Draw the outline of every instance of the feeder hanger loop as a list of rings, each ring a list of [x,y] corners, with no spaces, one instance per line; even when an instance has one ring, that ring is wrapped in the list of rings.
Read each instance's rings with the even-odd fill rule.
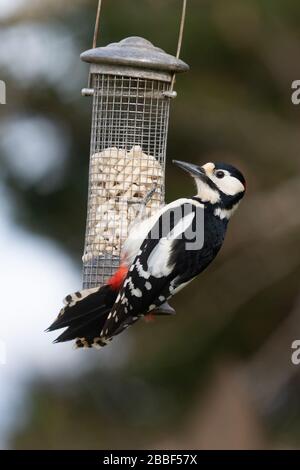
[[[93,38],[93,42],[92,47],[93,49],[97,47],[97,41],[99,32],[100,22],[102,4],[102,0],[98,0],[98,5],[97,9],[95,25]],[[91,74],[89,71],[88,84],[88,88],[83,88],[81,91],[82,96],[93,96],[94,94],[94,90],[91,86]]]
[[[96,48],[97,46],[97,41],[99,32],[100,20],[101,10],[102,4],[102,0],[99,0],[98,2],[98,6],[97,10],[95,26],[93,40],[93,46],[91,47]]]
[[[187,0],[183,0],[182,9],[178,40],[177,46],[176,59],[179,59],[182,45],[184,29],[186,16],[186,12]],[[97,42],[99,34],[101,13],[102,7],[102,0],[98,0],[98,5],[97,9],[95,25],[93,39],[93,43],[92,45],[93,49],[97,47]],[[164,92],[164,96],[170,98],[174,99],[177,95],[176,91],[174,91],[174,87],[176,78],[176,74],[174,71],[172,78],[171,85],[169,90]],[[88,87],[81,90],[82,96],[94,96],[94,90],[91,86],[91,73],[89,73],[88,83]]]
[[[181,17],[180,28],[179,32],[177,48],[176,57],[178,59],[180,58],[180,54],[181,50],[183,37],[185,22],[186,14],[186,10],[187,0],[183,0],[182,12]],[[175,84],[176,75],[174,72],[172,79],[171,85],[169,93],[173,93],[174,84]],[[176,95],[171,97],[176,97]]]

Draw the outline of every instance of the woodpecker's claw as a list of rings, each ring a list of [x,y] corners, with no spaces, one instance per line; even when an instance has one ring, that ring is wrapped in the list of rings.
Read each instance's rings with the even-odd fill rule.
[[[131,200],[127,201],[129,205],[130,204],[138,204],[140,205],[137,216],[136,220],[135,220],[133,225],[137,224],[136,223],[141,221],[144,217],[145,210],[148,203],[151,199],[157,187],[157,183],[155,183],[153,187],[146,195],[141,201],[137,202],[136,200],[132,201]]]
[[[149,203],[151,199],[157,188],[157,183],[154,183],[154,185],[152,189],[148,192],[143,200],[142,204],[145,206]]]
[[[130,198],[127,202],[129,204],[139,204],[145,207],[151,199],[153,195],[157,188],[157,183],[155,183],[152,189],[146,194],[144,198],[139,201],[138,201],[135,199],[131,200]]]
[[[169,304],[166,300],[165,302],[158,307],[157,307],[149,313],[156,315],[156,316],[161,315],[175,315],[176,313],[175,309],[169,305]]]

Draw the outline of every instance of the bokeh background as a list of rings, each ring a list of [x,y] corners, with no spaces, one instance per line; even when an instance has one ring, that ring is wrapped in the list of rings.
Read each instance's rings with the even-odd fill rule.
[[[178,312],[175,318],[163,318],[148,324],[141,322],[102,351],[73,351],[71,344],[53,345],[54,336],[43,332],[61,307],[61,298],[81,286],[81,258],[84,240],[91,105],[90,98],[81,98],[80,91],[87,83],[87,65],[79,61],[79,53],[91,47],[97,0],[0,0],[0,78],[7,83],[7,105],[1,105],[0,148],[0,242],[1,278],[0,339],[6,350],[6,365],[0,365],[0,447],[15,449],[197,448],[202,449],[300,448],[300,367],[291,363],[291,342],[300,338],[300,210],[300,108],[291,104],[291,82],[300,78],[300,3],[292,0],[189,0],[182,57],[191,67],[191,71],[177,78],[178,97],[172,104],[168,145],[168,161],[174,158],[200,163],[217,160],[236,164],[245,173],[248,183],[247,195],[231,224],[225,246],[215,263],[198,279],[180,293],[172,303]],[[132,35],[144,36],[170,53],[175,53],[181,4],[180,0],[104,0],[99,46]],[[167,169],[167,200],[194,193],[189,178],[169,163]]]

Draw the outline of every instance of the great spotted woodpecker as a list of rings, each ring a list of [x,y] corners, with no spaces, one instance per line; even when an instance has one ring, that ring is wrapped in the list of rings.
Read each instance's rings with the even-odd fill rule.
[[[195,179],[197,194],[193,197],[179,199],[161,208],[151,217],[141,221],[132,228],[123,248],[122,262],[116,274],[110,278],[104,286],[86,290],[67,296],[65,300],[65,306],[48,331],[68,327],[54,342],[61,342],[75,339],[77,347],[103,347],[114,337],[141,318],[150,314],[157,315],[175,313],[167,301],[206,268],[216,256],[222,246],[229,219],[238,206],[245,192],[246,186],[245,180],[240,171],[230,165],[222,163],[207,163],[202,166],[175,160],[176,165],[189,173]]]

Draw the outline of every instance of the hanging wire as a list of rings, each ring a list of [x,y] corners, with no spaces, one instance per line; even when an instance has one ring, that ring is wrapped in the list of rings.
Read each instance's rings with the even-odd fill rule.
[[[98,0],[98,4],[96,16],[95,26],[94,31],[92,49],[96,48],[97,44],[98,34],[99,36],[100,20],[101,14],[102,0]],[[82,95],[90,95],[92,84],[92,78],[91,73],[89,70],[88,81],[88,88],[86,91],[85,87],[82,91]]]
[[[176,56],[177,59],[179,59],[182,45],[183,36],[185,23],[186,13],[187,0],[183,0],[183,2],[181,18],[179,33],[178,40]],[[174,72],[172,79],[170,90],[172,93],[174,86],[176,77],[176,73]]]
[[[102,0],[99,0],[98,3],[96,18],[94,33],[93,40],[93,48],[96,48],[97,44],[98,34],[99,34],[100,18],[101,14]]]
[[[181,19],[177,47],[176,58],[179,59],[182,45],[183,36],[185,23],[186,13],[187,0],[183,0]],[[94,49],[97,45],[97,41],[99,33],[100,21],[102,4],[102,0],[98,0],[98,4],[96,16],[95,26],[93,40],[93,47]],[[173,78],[174,81],[175,76],[175,72]]]
[[[182,45],[184,30],[186,16],[186,12],[187,0],[183,0],[181,18],[179,31],[178,42],[177,47],[176,58],[179,59]],[[96,48],[99,33],[102,3],[102,0],[98,0],[98,5],[97,9],[95,25],[93,39],[93,43],[92,48]],[[171,84],[169,92],[173,92],[174,87],[176,78],[176,72],[174,72],[172,77]],[[89,73],[88,82],[88,87],[91,88],[91,73]]]

